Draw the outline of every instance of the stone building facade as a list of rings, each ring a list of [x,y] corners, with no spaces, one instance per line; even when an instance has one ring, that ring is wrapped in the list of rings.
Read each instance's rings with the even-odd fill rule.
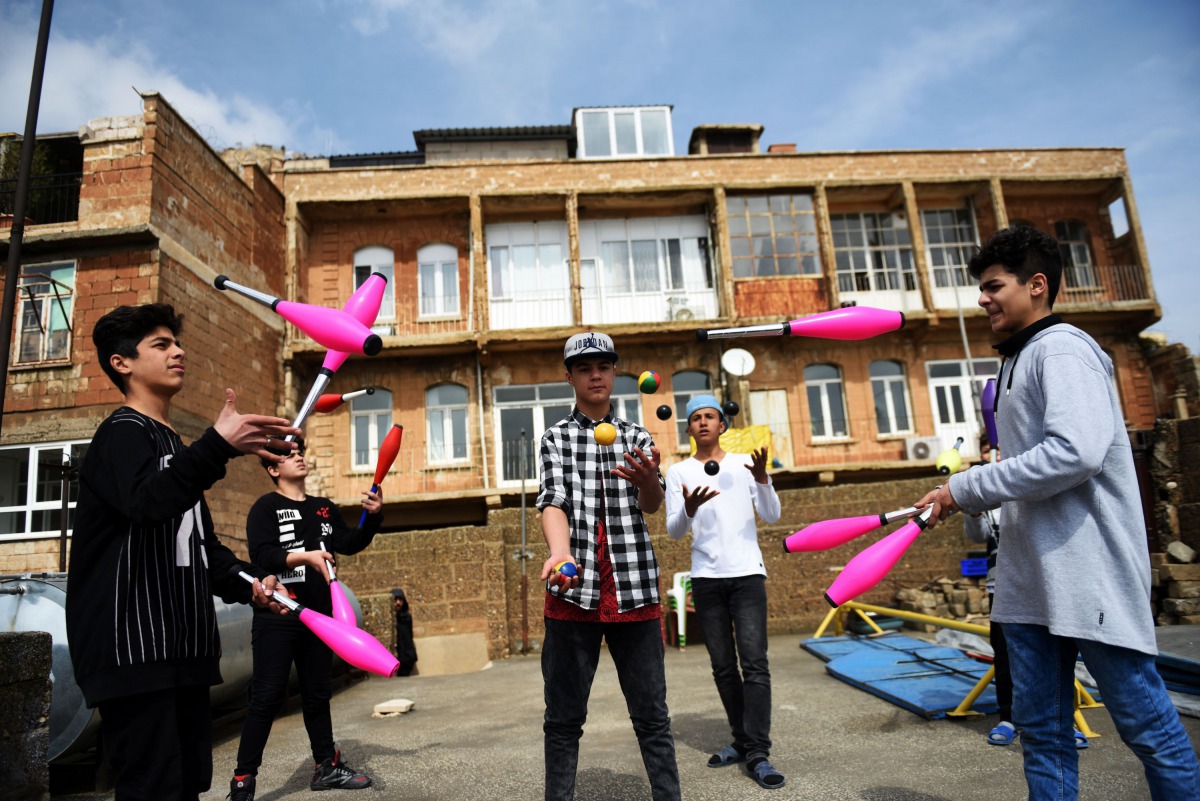
[[[687,455],[678,416],[690,395],[706,391],[741,404],[738,420],[771,446],[786,514],[762,535],[772,577],[772,629],[797,631],[819,619],[831,571],[855,551],[784,557],[775,538],[823,516],[867,513],[907,505],[933,478],[932,458],[962,435],[968,460],[978,452],[978,386],[998,365],[992,335],[962,266],[978,242],[1000,227],[1022,221],[1061,238],[1071,267],[1055,310],[1096,337],[1116,363],[1116,382],[1131,430],[1152,430],[1159,411],[1150,363],[1137,334],[1160,318],[1125,153],[1112,148],[803,153],[786,144],[760,147],[761,125],[705,125],[692,132],[687,155],[672,150],[669,107],[575,109],[571,125],[418,131],[416,151],[301,159],[268,147],[215,154],[162,97],[147,94],[142,117],[93,122],[82,129],[83,177],[77,221],[28,227],[24,262],[74,265],[69,357],[12,367],[0,450],[84,440],[119,399],[94,362],[87,333],[99,314],[121,302],[173,301],[188,317],[184,340],[194,369],[175,409],[184,438],[195,437],[216,414],[223,386],[235,386],[244,408],[293,415],[323,360],[323,349],[262,308],[210,289],[217,273],[284,298],[339,308],[370,272],[384,272],[390,284],[376,327],[386,345],[380,356],[350,358],[327,391],[377,390],[307,423],[313,492],[333,497],[349,516],[371,479],[379,441],[393,422],[405,426],[402,451],[385,484],[386,532],[370,551],[345,561],[340,575],[356,590],[379,628],[387,588],[404,585],[413,601],[419,636],[479,632],[494,656],[508,653],[519,625],[519,505],[536,494],[536,450],[541,432],[570,409],[560,350],[569,334],[592,329],[612,334],[620,352],[617,413],[642,421],[661,447],[664,468]],[[783,337],[697,342],[695,329],[778,322],[855,304],[902,310],[908,322],[899,332],[858,342]],[[0,572],[56,570],[58,517],[39,507],[41,528],[10,523],[0,536]],[[242,459],[209,497],[221,530],[237,546],[249,502],[271,487],[255,463]],[[924,581],[954,570],[966,549],[956,527],[941,527],[873,598],[886,603],[898,580]],[[687,566],[688,543],[667,540],[661,520],[651,523],[667,576]],[[54,468],[35,472],[50,498],[26,489],[26,508],[53,502]],[[641,396],[632,383],[646,369],[663,377],[658,393]],[[535,513],[525,519],[533,552],[543,552]],[[540,593],[528,605],[533,634],[540,630]],[[748,359],[721,359],[731,347],[747,352]],[[654,413],[664,403],[674,411],[665,422]]]

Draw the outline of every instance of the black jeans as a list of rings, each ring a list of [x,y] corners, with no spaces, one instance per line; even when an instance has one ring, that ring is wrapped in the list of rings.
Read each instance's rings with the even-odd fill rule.
[[[764,575],[752,575],[732,578],[692,578],[692,596],[710,658],[713,675],[733,736],[733,745],[750,759],[766,758],[770,755],[771,691],[767,649],[767,602]]]
[[[602,639],[607,642],[638,742],[655,801],[678,801],[680,794],[679,776],[666,699],[664,659],[660,619],[627,623],[581,623],[545,618],[546,632],[541,654],[546,708],[544,720],[545,746],[545,800],[550,801],[571,801],[574,796],[579,748],[592,682],[597,668]]]
[[[295,662],[301,691],[303,719],[315,763],[335,757],[330,710],[332,651],[297,620],[264,618],[256,613],[252,627],[253,673],[250,698],[244,721],[238,752],[236,774],[257,774],[274,719],[286,697],[292,662]]]
[[[1001,624],[993,621],[989,623],[990,633],[989,637],[994,653],[993,665],[994,669],[994,682],[999,716],[1002,721],[1012,721],[1013,684],[1007,645]],[[989,601],[994,603],[994,595],[989,593]]]
[[[104,752],[116,774],[115,801],[196,801],[200,794],[210,788],[212,776],[212,727],[208,686],[185,686],[103,701],[99,705]]]

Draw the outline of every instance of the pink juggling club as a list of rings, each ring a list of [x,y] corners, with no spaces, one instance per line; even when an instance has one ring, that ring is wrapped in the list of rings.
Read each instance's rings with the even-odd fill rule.
[[[333,619],[357,628],[357,621],[352,607],[341,583],[337,578],[334,563],[325,559],[330,578],[329,586],[331,597]],[[321,543],[321,550],[327,550],[323,539]]]
[[[368,633],[352,625],[347,625],[330,617],[303,606],[283,593],[275,591],[272,599],[288,609],[324,643],[350,665],[384,677],[394,677],[401,664],[392,653]],[[252,583],[257,579],[239,570],[239,576]]]
[[[895,565],[921,532],[928,529],[932,507],[916,518],[862,551],[847,563],[825,594],[825,598],[831,606],[836,607],[874,588]]]
[[[827,520],[816,522],[805,527],[786,537],[783,541],[784,550],[788,553],[821,551],[831,549],[898,520],[911,517],[921,513],[915,506],[886,513]]]
[[[904,326],[905,318],[901,312],[868,307],[853,306],[819,313],[794,320],[770,324],[718,329],[701,329],[696,331],[697,340],[776,336],[800,336],[841,340],[859,340],[898,330]]]
[[[385,292],[387,281],[386,277],[380,273],[372,273],[348,299],[342,310],[368,328],[373,325],[378,315]],[[350,355],[348,351],[329,350],[308,393],[297,414],[293,427],[299,428],[313,409],[332,379],[334,374]],[[291,440],[291,436],[284,438]]]
[[[382,348],[382,339],[350,314],[341,310],[284,300],[232,282],[224,274],[215,278],[214,285],[219,289],[233,291],[268,307],[286,319],[319,344],[332,350],[370,355],[378,354]]]

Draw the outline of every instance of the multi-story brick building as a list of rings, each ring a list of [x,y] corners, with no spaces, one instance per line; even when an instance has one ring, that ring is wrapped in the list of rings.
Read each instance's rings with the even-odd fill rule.
[[[1138,333],[1160,318],[1124,151],[1098,148],[801,153],[789,144],[760,149],[761,125],[705,125],[692,131],[687,154],[674,153],[670,106],[576,109],[570,125],[416,131],[417,151],[296,159],[266,148],[217,154],[158,96],[147,95],[144,117],[90,123],[78,138],[82,167],[78,219],[27,227],[22,291],[0,450],[0,571],[55,569],[59,462],[64,446],[78,450],[118,397],[96,365],[87,334],[97,316],[117,302],[172,301],[189,315],[185,339],[194,368],[176,409],[185,434],[194,436],[215,414],[223,385],[237,386],[246,408],[292,414],[321,364],[323,349],[264,310],[209,289],[216,273],[291,299],[339,307],[369,273],[383,272],[390,283],[376,326],[386,345],[379,357],[354,357],[336,374],[331,392],[371,386],[377,391],[306,424],[316,469],[313,487],[350,510],[370,481],[379,440],[394,421],[405,425],[404,447],[385,488],[390,531],[486,523],[491,509],[517,504],[522,478],[535,485],[537,439],[572,404],[561,361],[561,344],[571,333],[592,328],[612,334],[620,352],[617,409],[650,429],[668,465],[688,452],[678,413],[692,394],[710,391],[741,404],[739,425],[768,426],[778,485],[785,489],[927,476],[935,454],[962,435],[972,456],[980,424],[972,391],[998,367],[992,336],[964,266],[976,244],[999,227],[1020,221],[1059,236],[1068,265],[1056,310],[1094,335],[1116,362],[1116,381],[1131,429],[1153,428],[1156,400]],[[908,324],[896,333],[858,343],[776,337],[696,343],[695,330],[785,320],[852,304],[903,310]],[[506,567],[471,596],[500,610],[451,609],[452,589],[428,593],[446,604],[444,634],[474,614],[500,653],[514,614],[503,607]],[[270,485],[244,460],[213,495],[219,523],[237,539],[244,508]],[[380,592],[398,578],[359,559],[366,590]],[[634,378],[648,368],[663,376],[658,395],[639,395]],[[508,561],[502,546],[470,557]],[[751,360],[721,357],[733,347],[749,353]],[[665,402],[675,413],[664,422],[654,412]]]

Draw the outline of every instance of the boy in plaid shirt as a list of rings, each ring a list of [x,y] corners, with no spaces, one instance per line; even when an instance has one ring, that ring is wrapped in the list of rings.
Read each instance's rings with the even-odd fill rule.
[[[563,348],[566,379],[576,393],[571,415],[548,429],[540,440],[541,486],[536,505],[542,513],[542,528],[550,553],[541,573],[542,580],[554,579],[546,595],[542,667],[545,686],[545,798],[549,801],[570,801],[574,795],[579,745],[602,640],[606,641],[620,680],[655,801],[680,799],[679,779],[667,705],[658,591],[659,571],[643,515],[655,513],[663,504],[665,484],[659,469],[659,453],[645,428],[614,416],[610,400],[614,384],[617,355],[608,335],[591,332],[572,336]],[[598,445],[593,433],[602,422],[615,427],[616,439],[611,445]],[[554,570],[562,561],[576,565],[578,575],[572,578]]]

